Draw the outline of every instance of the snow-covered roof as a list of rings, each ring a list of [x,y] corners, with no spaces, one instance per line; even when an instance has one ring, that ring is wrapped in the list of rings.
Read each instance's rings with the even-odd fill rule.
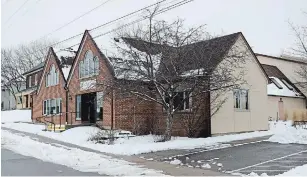
[[[303,97],[302,95],[295,90],[296,89],[292,87],[290,83],[283,79],[282,80],[276,77],[270,77],[270,78],[272,81],[272,83],[268,84],[267,87],[267,94],[270,95],[280,96],[297,97]]]
[[[68,66],[66,66],[62,68],[63,74],[66,80],[67,80],[71,67],[70,65]]]

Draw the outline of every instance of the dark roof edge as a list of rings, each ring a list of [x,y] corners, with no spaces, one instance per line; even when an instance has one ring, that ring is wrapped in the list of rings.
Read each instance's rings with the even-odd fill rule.
[[[256,53],[254,53],[254,52],[244,36],[242,32],[240,32],[241,35],[244,41],[248,47],[254,57],[260,68],[263,72],[267,79],[268,83],[272,82],[271,81],[269,77],[265,71],[262,65],[258,59],[256,55]]]
[[[291,62],[303,64],[307,65],[307,60],[306,62],[302,61],[293,60],[285,58],[273,56],[264,54],[256,53],[255,52],[256,56],[260,56],[272,58],[280,60],[288,61]]]
[[[36,69],[27,71],[22,74],[22,75],[26,75],[33,72],[41,70],[45,67],[43,66],[41,67],[40,67]]]

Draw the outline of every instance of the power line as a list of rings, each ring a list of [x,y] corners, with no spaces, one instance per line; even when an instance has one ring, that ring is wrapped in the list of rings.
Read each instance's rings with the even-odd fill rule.
[[[112,24],[113,23],[117,21],[122,19],[123,17],[127,17],[132,15],[141,11],[149,8],[153,6],[155,6],[167,0],[162,0],[158,2],[142,8],[133,12],[132,12],[127,15],[125,15],[114,20],[112,20]],[[33,54],[38,51],[48,49],[50,47],[55,46],[62,43],[77,37],[83,35],[83,31],[82,33],[80,33],[70,37],[63,40],[50,45],[47,47],[40,49],[39,48],[36,52],[35,50],[34,52],[29,54],[29,55]],[[107,25],[111,23],[109,22],[103,24],[93,28],[88,31],[99,29],[97,28],[99,28]]]
[[[26,0],[13,14],[6,20],[4,24],[7,24],[13,17],[14,15],[15,17],[15,13],[16,14],[20,11],[18,10],[22,10],[20,9],[30,0]]]
[[[134,24],[142,21],[150,17],[148,16],[141,18],[126,24],[119,27],[106,32],[95,36],[94,35],[93,39],[106,35],[121,29]],[[173,9],[188,3],[193,1],[195,0],[183,0],[175,4],[169,6],[158,11],[155,15],[156,16],[158,15],[166,12]],[[73,45],[69,47],[66,48],[71,48],[76,46],[80,44],[81,42],[78,43]]]
[[[181,0],[181,1],[175,4],[169,6],[160,10],[156,15],[158,15],[165,12],[175,8],[183,5],[190,2],[194,1],[195,0]],[[144,20],[148,18],[148,16],[147,16],[129,23],[121,26],[112,30],[109,31],[105,33],[103,33],[93,37],[94,38],[92,39],[97,38],[115,31],[131,25]],[[59,44],[77,37],[85,33],[81,33],[79,34],[78,34],[63,40],[48,46],[48,47],[43,48],[36,51],[48,49],[50,47],[55,46]],[[162,2],[167,0],[162,0],[154,4],[147,6],[141,9],[143,10],[147,9],[150,7],[157,5]],[[96,27],[89,30],[89,31],[98,29]],[[133,11],[136,13],[142,10],[140,10],[140,9],[136,11]],[[80,43],[70,46],[73,47],[77,45],[80,44]],[[32,54],[36,52],[35,50],[34,52],[27,55],[27,56]],[[115,19],[118,20],[123,18],[121,17],[119,17],[121,18]],[[134,13],[129,13],[129,15],[132,15]],[[60,50],[55,53],[62,51]],[[114,20],[111,21],[115,22],[115,20]],[[102,27],[102,25],[98,26],[101,27]],[[106,24],[110,22],[105,23]],[[127,16],[126,14],[125,16]],[[67,48],[69,48],[68,46]]]
[[[77,17],[65,24],[54,30],[43,36],[38,39],[38,40],[46,37],[53,33],[54,33],[60,30],[74,22],[78,20],[84,16],[87,15],[92,12],[96,10],[104,5],[110,1],[112,0],[107,0],[105,1],[99,5],[92,9]]]

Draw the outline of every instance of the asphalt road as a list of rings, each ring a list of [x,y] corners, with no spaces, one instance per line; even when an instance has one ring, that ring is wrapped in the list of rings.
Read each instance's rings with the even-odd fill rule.
[[[97,176],[100,174],[93,173],[89,173],[81,172],[65,166],[47,162],[41,161],[41,160],[30,157],[25,156],[18,154],[6,149],[1,148],[1,176]]]
[[[283,173],[298,166],[301,166],[307,163],[307,145],[293,144],[281,144],[264,141],[250,141],[231,143],[224,146],[220,145],[221,149],[209,148],[190,150],[172,150],[138,155],[142,158],[148,159],[149,158],[159,161],[168,162],[178,158],[182,163],[181,165],[187,166],[193,168],[206,168],[201,166],[208,164],[210,169],[213,170],[222,172],[236,174],[234,173],[249,174],[253,171],[259,175],[266,173],[269,175],[275,175]]]

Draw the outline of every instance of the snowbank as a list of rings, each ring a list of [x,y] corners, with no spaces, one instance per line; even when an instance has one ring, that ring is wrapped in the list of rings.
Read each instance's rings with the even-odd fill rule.
[[[76,148],[60,147],[55,146],[48,144],[43,143],[30,139],[29,137],[16,135],[2,129],[1,143],[3,148],[5,148],[26,156],[30,156],[45,161],[59,164],[64,165],[83,172],[93,172],[98,173],[102,175],[126,175],[128,176],[133,175],[137,176],[142,175],[149,175],[151,176],[164,175],[159,171],[145,168],[123,160],[115,159],[109,156],[81,150]]]
[[[5,122],[3,123],[10,122],[32,122],[31,117],[31,110],[12,110],[10,111],[1,111],[1,122]]]
[[[292,126],[292,122],[290,121],[284,122],[281,121],[277,122],[271,122],[270,127],[271,131],[273,131],[273,136],[271,136],[268,140],[268,141],[273,142],[275,142],[283,144],[297,143],[298,144],[307,144],[307,129],[300,128],[296,128]]]
[[[307,176],[307,164],[305,164],[305,165],[294,168],[289,171],[279,175],[277,176]]]

